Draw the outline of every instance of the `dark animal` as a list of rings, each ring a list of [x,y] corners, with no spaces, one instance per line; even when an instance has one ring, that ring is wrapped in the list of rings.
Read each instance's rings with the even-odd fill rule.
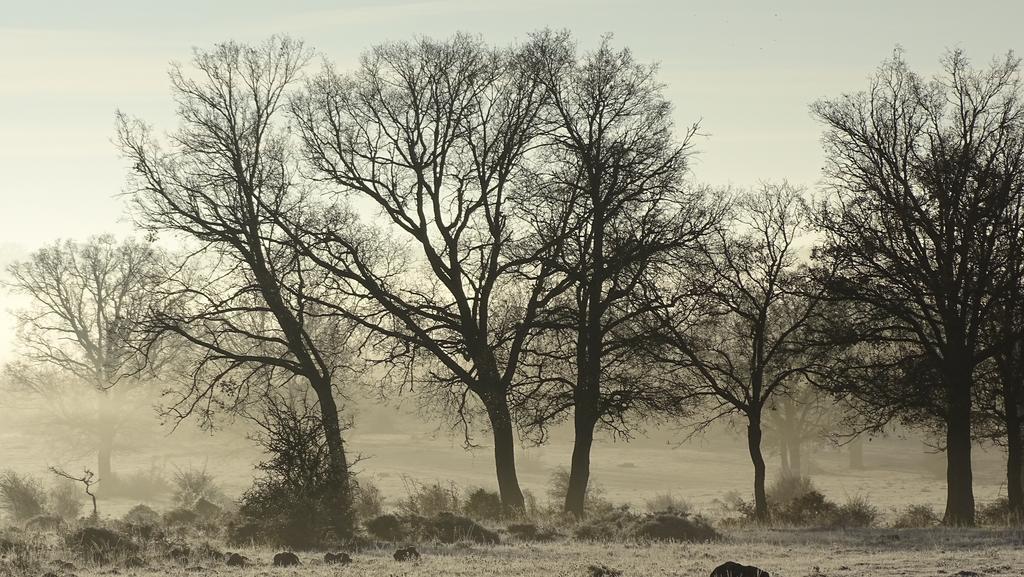
[[[347,564],[352,562],[351,557],[347,553],[341,552],[337,553],[327,552],[324,556],[324,562],[327,564]]]
[[[394,559],[397,561],[402,561],[419,560],[421,556],[417,550],[412,545],[407,547],[398,549],[394,554]]]
[[[283,567],[296,566],[300,564],[299,559],[295,553],[291,552],[282,552],[275,555],[273,559],[273,565],[279,567]]]
[[[244,567],[249,564],[249,560],[247,557],[243,556],[238,553],[228,553],[226,563],[228,566],[237,567]]]
[[[710,577],[770,577],[769,573],[757,567],[744,565],[730,561],[717,567],[711,572]]]

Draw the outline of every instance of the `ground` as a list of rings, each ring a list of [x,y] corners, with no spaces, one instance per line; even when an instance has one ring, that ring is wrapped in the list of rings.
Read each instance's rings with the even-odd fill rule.
[[[724,542],[700,544],[617,544],[566,542],[488,546],[419,546],[424,558],[418,562],[398,563],[391,558],[393,548],[354,552],[354,563],[343,567],[323,565],[321,553],[299,552],[303,565],[297,568],[276,568],[269,565],[275,551],[267,549],[242,551],[258,564],[245,569],[231,568],[212,561],[188,568],[161,561],[152,561],[143,569],[123,569],[79,567],[75,574],[81,577],[117,574],[132,577],[153,577],[169,575],[210,575],[248,577],[324,577],[337,574],[347,577],[471,577],[588,577],[587,566],[598,563],[623,571],[623,577],[706,577],[716,565],[728,560],[756,565],[776,576],[789,577],[825,576],[834,577],[923,576],[936,577],[975,574],[985,577],[1024,575],[1024,552],[1021,532],[1002,530],[873,530],[842,532],[800,531],[742,531],[730,534]]]

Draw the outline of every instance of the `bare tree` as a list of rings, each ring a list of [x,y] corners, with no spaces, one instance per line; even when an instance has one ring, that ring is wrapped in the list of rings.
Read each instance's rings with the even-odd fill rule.
[[[851,381],[849,391],[884,412],[900,406],[904,415],[917,413],[943,428],[947,458],[947,501],[944,521],[952,526],[974,524],[971,451],[976,368],[1005,345],[983,341],[983,330],[1012,280],[998,247],[1015,231],[1004,215],[1024,185],[1024,139],[1018,59],[1009,54],[984,70],[972,69],[963,53],[954,50],[943,60],[944,72],[930,82],[911,72],[899,51],[880,68],[867,91],[818,102],[811,110],[825,125],[826,176],[830,193],[816,216],[816,226],[825,237],[819,255],[822,262],[841,271],[829,285],[832,297],[852,305],[842,327],[846,338],[862,342],[861,358],[906,378]]]
[[[536,380],[551,385],[538,392],[530,425],[538,428],[571,411],[575,430],[574,447],[563,509],[582,516],[590,469],[590,456],[596,428],[602,424],[621,434],[629,434],[631,423],[680,406],[674,399],[674,387],[644,376],[636,354],[650,338],[644,319],[658,303],[644,289],[671,268],[682,253],[697,247],[697,240],[713,226],[718,214],[705,197],[706,190],[686,183],[695,124],[678,137],[674,130],[671,108],[656,77],[656,66],[638,63],[628,49],[615,50],[607,37],[595,52],[579,56],[568,34],[538,33],[530,47],[535,71],[547,94],[547,136],[552,142],[545,164],[548,202],[559,206],[548,213],[569,221],[568,236],[551,266],[572,283],[572,291],[543,311],[540,325],[548,337],[536,340],[537,372],[548,371],[553,378]],[[568,365],[558,379],[552,364]]]
[[[75,476],[58,467],[52,466],[48,468],[52,473],[58,476],[75,482],[82,483],[84,491],[91,499],[93,511],[92,516],[93,520],[98,519],[98,513],[96,496],[92,491],[92,486],[100,481],[91,470],[85,468],[81,476]]]
[[[146,367],[146,359],[137,353],[138,327],[156,301],[154,295],[160,283],[160,254],[151,244],[130,239],[119,241],[105,234],[83,242],[59,241],[34,253],[25,261],[13,263],[8,269],[10,287],[14,293],[27,297],[27,305],[14,313],[19,327],[18,338],[22,349],[19,361],[6,367],[12,378],[48,399],[56,412],[72,387],[90,389],[96,392],[95,415],[85,418],[84,432],[96,440],[99,477],[113,483],[111,461],[118,430],[125,420],[119,406],[128,391],[152,378],[157,363],[163,361],[165,349],[154,343],[153,365]],[[81,419],[80,413],[68,411],[67,417]]]
[[[295,242],[334,279],[336,289],[375,306],[377,313],[351,317],[378,335],[376,349],[383,352],[380,361],[401,369],[392,372],[404,391],[422,387],[424,396],[449,408],[469,437],[468,422],[475,407],[482,407],[490,424],[499,492],[504,506],[522,510],[524,503],[515,468],[514,423],[511,403],[516,375],[536,312],[566,287],[538,257],[558,250],[559,229],[540,231],[527,207],[537,188],[530,162],[540,131],[538,116],[544,95],[517,49],[494,51],[471,37],[460,35],[446,41],[427,40],[381,45],[367,52],[355,73],[343,76],[328,67],[294,103],[293,112],[305,144],[305,156],[316,177],[339,191],[334,211],[326,208],[320,221],[292,222]],[[369,237],[355,238],[338,233],[344,199],[376,210]]]
[[[755,513],[758,519],[766,520],[769,514],[765,490],[765,463],[762,446],[765,411],[778,395],[784,394],[802,378],[819,372],[828,352],[807,341],[806,330],[817,316],[822,297],[802,259],[806,257],[808,223],[801,191],[786,184],[765,185],[754,191],[737,195],[727,225],[719,229],[705,248],[705,258],[674,283],[664,299],[665,308],[661,315],[665,342],[656,352],[657,359],[673,368],[676,381],[690,398],[707,400],[710,415],[697,426],[705,426],[725,415],[738,414],[745,418],[748,448],[754,468]]]
[[[348,463],[336,397],[346,362],[352,327],[344,318],[324,308],[324,275],[295,249],[290,238],[275,224],[284,216],[306,210],[306,192],[297,180],[289,133],[280,116],[289,90],[295,85],[310,54],[300,43],[280,36],[254,46],[225,42],[208,51],[196,50],[190,72],[177,65],[171,69],[172,92],[178,105],[179,126],[164,149],[144,124],[119,114],[119,139],[124,153],[133,165],[133,201],[140,226],[153,232],[166,232],[189,241],[193,250],[168,282],[162,295],[168,304],[148,322],[153,335],[171,335],[189,344],[195,352],[185,385],[170,409],[180,419],[197,412],[208,419],[219,409],[239,409],[276,388],[295,383],[309,387],[316,396],[330,458],[332,495],[330,516],[333,530],[344,537],[353,531]]]

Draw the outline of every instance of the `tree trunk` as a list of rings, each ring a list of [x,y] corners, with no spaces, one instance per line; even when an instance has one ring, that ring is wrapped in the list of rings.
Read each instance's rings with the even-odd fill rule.
[[[105,495],[109,496],[110,492],[110,488],[117,484],[112,472],[112,456],[115,433],[115,430],[112,423],[105,422],[101,422],[98,438],[97,476],[100,481],[106,481],[107,490]]]
[[[863,439],[861,436],[857,436],[849,443],[849,469],[860,470],[864,469],[863,454],[864,445],[863,444]]]
[[[946,374],[950,380],[947,385],[948,401],[946,441],[947,461],[947,500],[943,523],[950,526],[973,526],[975,522],[975,504],[973,490],[971,428],[971,384],[972,372],[967,362],[953,364]]]
[[[328,513],[331,525],[339,537],[345,538],[353,535],[355,530],[354,509],[352,505],[352,498],[349,467],[346,455],[337,405],[334,399],[331,385],[328,381],[314,384],[320,406],[321,417],[326,439],[330,464],[330,481],[332,497],[331,509]]]
[[[484,400],[491,426],[494,443],[494,455],[498,486],[502,504],[505,509],[510,511],[521,512],[525,511],[525,501],[519,483],[516,471],[515,458],[515,444],[513,426],[507,400],[503,396],[495,395],[491,398]]]
[[[768,521],[768,509],[765,485],[766,475],[766,467],[761,448],[762,434],[760,420],[760,416],[748,416],[748,447],[754,468],[754,486],[755,516],[758,521]]]
[[[802,455],[802,444],[800,439],[798,436],[794,435],[787,443],[789,450],[790,473],[795,476],[800,476],[803,474]]]
[[[1018,516],[1024,513],[1024,479],[1022,479],[1022,467],[1024,467],[1024,441],[1021,437],[1022,433],[1021,427],[1020,408],[1017,395],[1013,394],[1015,383],[1004,383],[1004,406],[1007,441],[1007,491],[1008,505],[1011,512]]]
[[[569,479],[564,504],[564,511],[568,512],[579,518],[585,514],[584,507],[589,482],[590,468],[590,455],[593,442],[596,421],[591,415],[591,408],[577,404],[575,415],[575,435]]]

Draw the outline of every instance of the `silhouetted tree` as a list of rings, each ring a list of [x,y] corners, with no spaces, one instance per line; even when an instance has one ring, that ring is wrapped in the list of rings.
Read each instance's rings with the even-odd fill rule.
[[[206,419],[218,410],[243,408],[249,400],[263,398],[277,387],[303,382],[315,393],[329,455],[332,491],[329,515],[337,535],[350,535],[353,527],[349,470],[335,394],[348,359],[347,350],[353,327],[342,317],[326,310],[320,302],[326,299],[323,273],[298,253],[289,237],[276,224],[283,215],[305,210],[306,191],[297,181],[288,127],[281,117],[288,92],[296,84],[310,53],[300,43],[281,36],[251,47],[231,42],[194,53],[192,74],[178,65],[171,69],[172,92],[178,105],[179,126],[164,149],[143,123],[119,115],[119,141],[132,165],[134,190],[130,193],[140,227],[186,240],[192,249],[162,293],[168,304],[148,321],[152,335],[171,335],[190,345],[195,352],[184,386],[169,410],[179,419],[197,412]]]
[[[567,286],[555,277],[540,256],[559,250],[560,229],[540,230],[526,200],[536,193],[530,160],[541,129],[538,116],[545,95],[518,49],[495,50],[470,37],[459,35],[445,41],[426,40],[378,45],[363,56],[359,70],[344,76],[327,67],[294,103],[293,112],[305,145],[305,156],[315,176],[338,191],[338,200],[318,217],[288,223],[304,253],[330,274],[337,289],[376,307],[375,313],[351,317],[378,336],[375,346],[403,390],[417,390],[446,407],[464,427],[468,444],[470,415],[481,405],[491,427],[499,492],[504,506],[522,510],[524,503],[515,468],[514,424],[510,397],[514,395],[515,377],[535,313]],[[363,238],[338,233],[338,222],[350,218],[341,203],[346,199],[377,213]]]
[[[160,253],[149,244],[130,239],[119,241],[105,234],[83,242],[59,241],[32,254],[27,260],[8,266],[9,286],[15,294],[27,297],[26,307],[15,311],[21,348],[19,361],[8,365],[7,370],[13,381],[27,386],[59,408],[70,388],[61,385],[83,386],[97,392],[95,416],[85,418],[70,409],[65,418],[84,422],[85,434],[93,436],[98,450],[98,477],[112,483],[111,459],[118,430],[124,420],[118,402],[124,399],[124,394],[150,378],[166,350],[154,342],[152,365],[147,367],[145,357],[138,354],[138,328],[156,301],[154,295],[160,283],[162,268]]]
[[[984,342],[982,332],[1012,280],[998,247],[1013,230],[1004,215],[1024,185],[1024,146],[1018,60],[1012,55],[994,62],[987,70],[973,69],[960,51],[954,51],[943,60],[944,72],[930,82],[911,72],[899,51],[879,69],[868,91],[817,102],[811,110],[825,125],[826,174],[829,193],[815,218],[823,239],[818,259],[839,273],[828,283],[832,298],[852,305],[839,326],[843,339],[862,342],[857,364],[876,368],[864,378],[847,380],[850,392],[882,412],[913,415],[910,420],[937,422],[944,432],[948,464],[945,522],[952,525],[973,525],[974,517],[971,460],[971,441],[976,367],[1003,346]]]
[[[530,50],[535,72],[547,95],[544,112],[550,148],[544,165],[547,202],[558,207],[548,213],[570,221],[564,248],[556,253],[552,267],[572,282],[572,291],[541,313],[541,330],[547,334],[534,348],[538,371],[556,375],[553,364],[568,365],[560,378],[537,379],[550,385],[538,393],[529,425],[541,427],[571,410],[576,434],[563,509],[582,516],[590,471],[590,456],[596,428],[602,424],[621,434],[628,434],[631,419],[644,418],[682,406],[674,401],[676,388],[646,376],[636,354],[650,338],[644,319],[658,303],[646,294],[646,287],[673,267],[682,252],[696,248],[698,239],[710,229],[718,214],[705,197],[706,189],[685,182],[696,124],[677,137],[673,129],[672,108],[656,78],[656,66],[638,63],[628,49],[615,50],[606,37],[595,52],[580,56],[568,35],[548,32],[535,35]]]
[[[738,194],[727,223],[705,244],[704,257],[692,270],[681,270],[672,283],[665,283],[665,307],[661,313],[664,345],[656,350],[658,360],[674,368],[673,377],[690,398],[708,400],[710,415],[697,426],[704,426],[723,416],[738,413],[746,421],[747,443],[754,470],[755,515],[762,521],[768,517],[765,483],[766,466],[761,447],[765,412],[777,395],[784,394],[805,376],[821,372],[820,365],[827,360],[828,351],[807,340],[806,330],[820,311],[821,295],[806,265],[801,263],[807,243],[808,222],[801,191],[788,185],[765,185],[754,191]]]

